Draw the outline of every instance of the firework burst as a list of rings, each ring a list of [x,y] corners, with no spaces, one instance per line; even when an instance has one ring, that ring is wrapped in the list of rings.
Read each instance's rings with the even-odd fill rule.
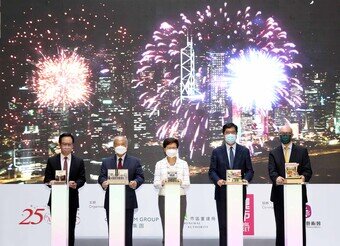
[[[37,96],[36,102],[41,106],[56,108],[62,108],[76,106],[80,104],[89,104],[90,87],[88,81],[90,74],[89,68],[84,58],[80,57],[75,51],[69,52],[62,49],[56,57],[44,57],[35,64],[36,68],[33,78],[33,88]]]
[[[302,66],[294,60],[298,53],[294,44],[287,39],[287,34],[272,17],[265,19],[260,11],[253,12],[249,6],[244,11],[230,12],[229,6],[225,3],[219,9],[208,6],[202,11],[186,14],[182,13],[179,20],[175,22],[166,21],[161,24],[158,30],[154,31],[152,42],[147,44],[140,60],[134,87],[142,91],[140,98],[142,105],[151,111],[150,116],[161,110],[166,116],[165,110],[169,111],[168,118],[164,117],[158,128],[156,135],[160,138],[167,136],[179,136],[190,141],[190,158],[197,149],[203,154],[206,148],[205,143],[206,135],[209,124],[208,116],[209,108],[209,85],[212,79],[211,53],[223,53],[225,66],[229,65],[232,74],[236,61],[230,60],[239,58],[251,49],[275,60],[284,74],[290,74],[280,79],[280,85],[277,90],[273,89],[272,99],[267,103],[257,103],[257,111],[271,109],[275,103],[287,103],[294,107],[301,104],[301,98],[292,94],[293,89],[302,90],[298,79],[294,77],[295,69]],[[179,86],[180,82],[180,52],[186,45],[188,36],[193,38],[196,61],[196,82],[202,96],[198,101],[180,100]],[[231,87],[231,91],[227,91],[227,97],[234,99],[233,103],[239,107],[248,106],[255,101],[239,101],[232,97],[232,92],[237,87]],[[157,88],[143,92],[143,88],[151,88],[153,84],[157,84]]]

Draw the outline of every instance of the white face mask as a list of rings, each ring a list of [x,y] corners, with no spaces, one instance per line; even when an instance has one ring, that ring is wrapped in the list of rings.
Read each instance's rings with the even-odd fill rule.
[[[124,146],[116,146],[118,147],[114,147],[116,148],[114,149],[116,154],[122,155],[126,153],[127,152],[127,148]]]
[[[236,134],[226,134],[225,136],[225,140],[227,144],[232,145],[236,142]]]
[[[166,151],[166,155],[170,158],[176,157],[178,152],[178,149],[167,149]]]

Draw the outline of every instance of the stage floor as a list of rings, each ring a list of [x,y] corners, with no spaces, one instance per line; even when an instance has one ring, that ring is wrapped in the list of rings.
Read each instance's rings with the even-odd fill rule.
[[[75,246],[94,246],[92,245],[101,246],[106,246],[108,245],[108,241],[107,239],[97,238],[77,238],[75,244]],[[218,243],[218,239],[185,239],[184,242],[184,246],[218,246],[219,242]],[[245,239],[244,242],[244,246],[274,246],[275,244],[275,240],[273,239]],[[161,239],[134,239],[134,246],[162,246]]]

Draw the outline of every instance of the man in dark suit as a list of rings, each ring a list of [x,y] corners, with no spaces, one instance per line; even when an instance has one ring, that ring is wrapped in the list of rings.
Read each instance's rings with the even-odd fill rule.
[[[125,219],[126,223],[125,228],[125,246],[132,246],[132,229],[133,223],[134,209],[138,207],[135,191],[144,181],[144,177],[143,170],[140,163],[140,160],[135,157],[126,154],[127,150],[128,142],[126,136],[118,136],[114,138],[114,142],[115,156],[104,159],[101,166],[101,171],[98,180],[98,182],[106,192],[105,195],[104,207],[106,210],[107,222],[109,227],[109,185],[107,180],[108,178],[108,169],[128,169],[128,173],[129,185],[126,186],[126,214]]]
[[[64,133],[59,136],[59,142],[61,153],[49,158],[48,158],[46,167],[45,172],[44,183],[50,186],[54,184],[55,180],[55,174],[56,170],[66,170],[66,178],[69,188],[69,246],[73,246],[75,239],[75,231],[76,219],[77,211],[79,207],[79,202],[78,189],[82,187],[86,183],[84,161],[72,154],[73,149],[74,139],[73,135],[69,133]],[[47,205],[51,207],[51,194]]]
[[[272,187],[270,200],[274,203],[274,212],[276,224],[276,246],[285,246],[284,233],[284,201],[283,186],[285,178],[285,164],[290,162],[299,163],[298,172],[303,182],[308,182],[312,176],[312,172],[309,155],[307,149],[292,143],[292,137],[293,135],[291,126],[285,125],[280,129],[279,133],[281,145],[274,149],[269,154],[269,160],[268,167],[269,175],[273,183]],[[306,219],[305,212],[307,200],[307,194],[305,185],[303,185],[302,190],[303,232],[303,244],[306,245],[306,236],[305,227]]]
[[[247,148],[236,143],[237,133],[238,127],[232,123],[228,123],[223,126],[222,130],[225,141],[221,146],[214,149],[211,156],[211,160],[209,172],[209,176],[215,185],[215,196],[219,227],[219,234],[220,246],[227,246],[227,236],[226,213],[226,186],[224,185],[226,181],[226,171],[229,169],[240,169],[242,174],[242,178],[245,182],[249,182],[252,180],[254,173],[250,156],[250,152]],[[246,193],[246,186],[243,186],[243,193],[244,203],[245,205]]]

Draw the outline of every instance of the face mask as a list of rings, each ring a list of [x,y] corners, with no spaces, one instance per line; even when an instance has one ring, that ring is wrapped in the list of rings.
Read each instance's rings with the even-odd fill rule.
[[[292,136],[290,135],[280,135],[280,140],[282,144],[287,144],[291,142],[291,140]]]
[[[176,157],[177,156],[178,150],[176,149],[167,149],[166,151],[166,155],[170,158]]]
[[[116,154],[122,155],[126,153],[127,152],[127,148],[124,146],[116,146],[118,147],[114,147],[116,148],[114,149]]]
[[[232,145],[236,142],[236,134],[228,134],[226,135],[225,136],[225,140],[227,144]]]

